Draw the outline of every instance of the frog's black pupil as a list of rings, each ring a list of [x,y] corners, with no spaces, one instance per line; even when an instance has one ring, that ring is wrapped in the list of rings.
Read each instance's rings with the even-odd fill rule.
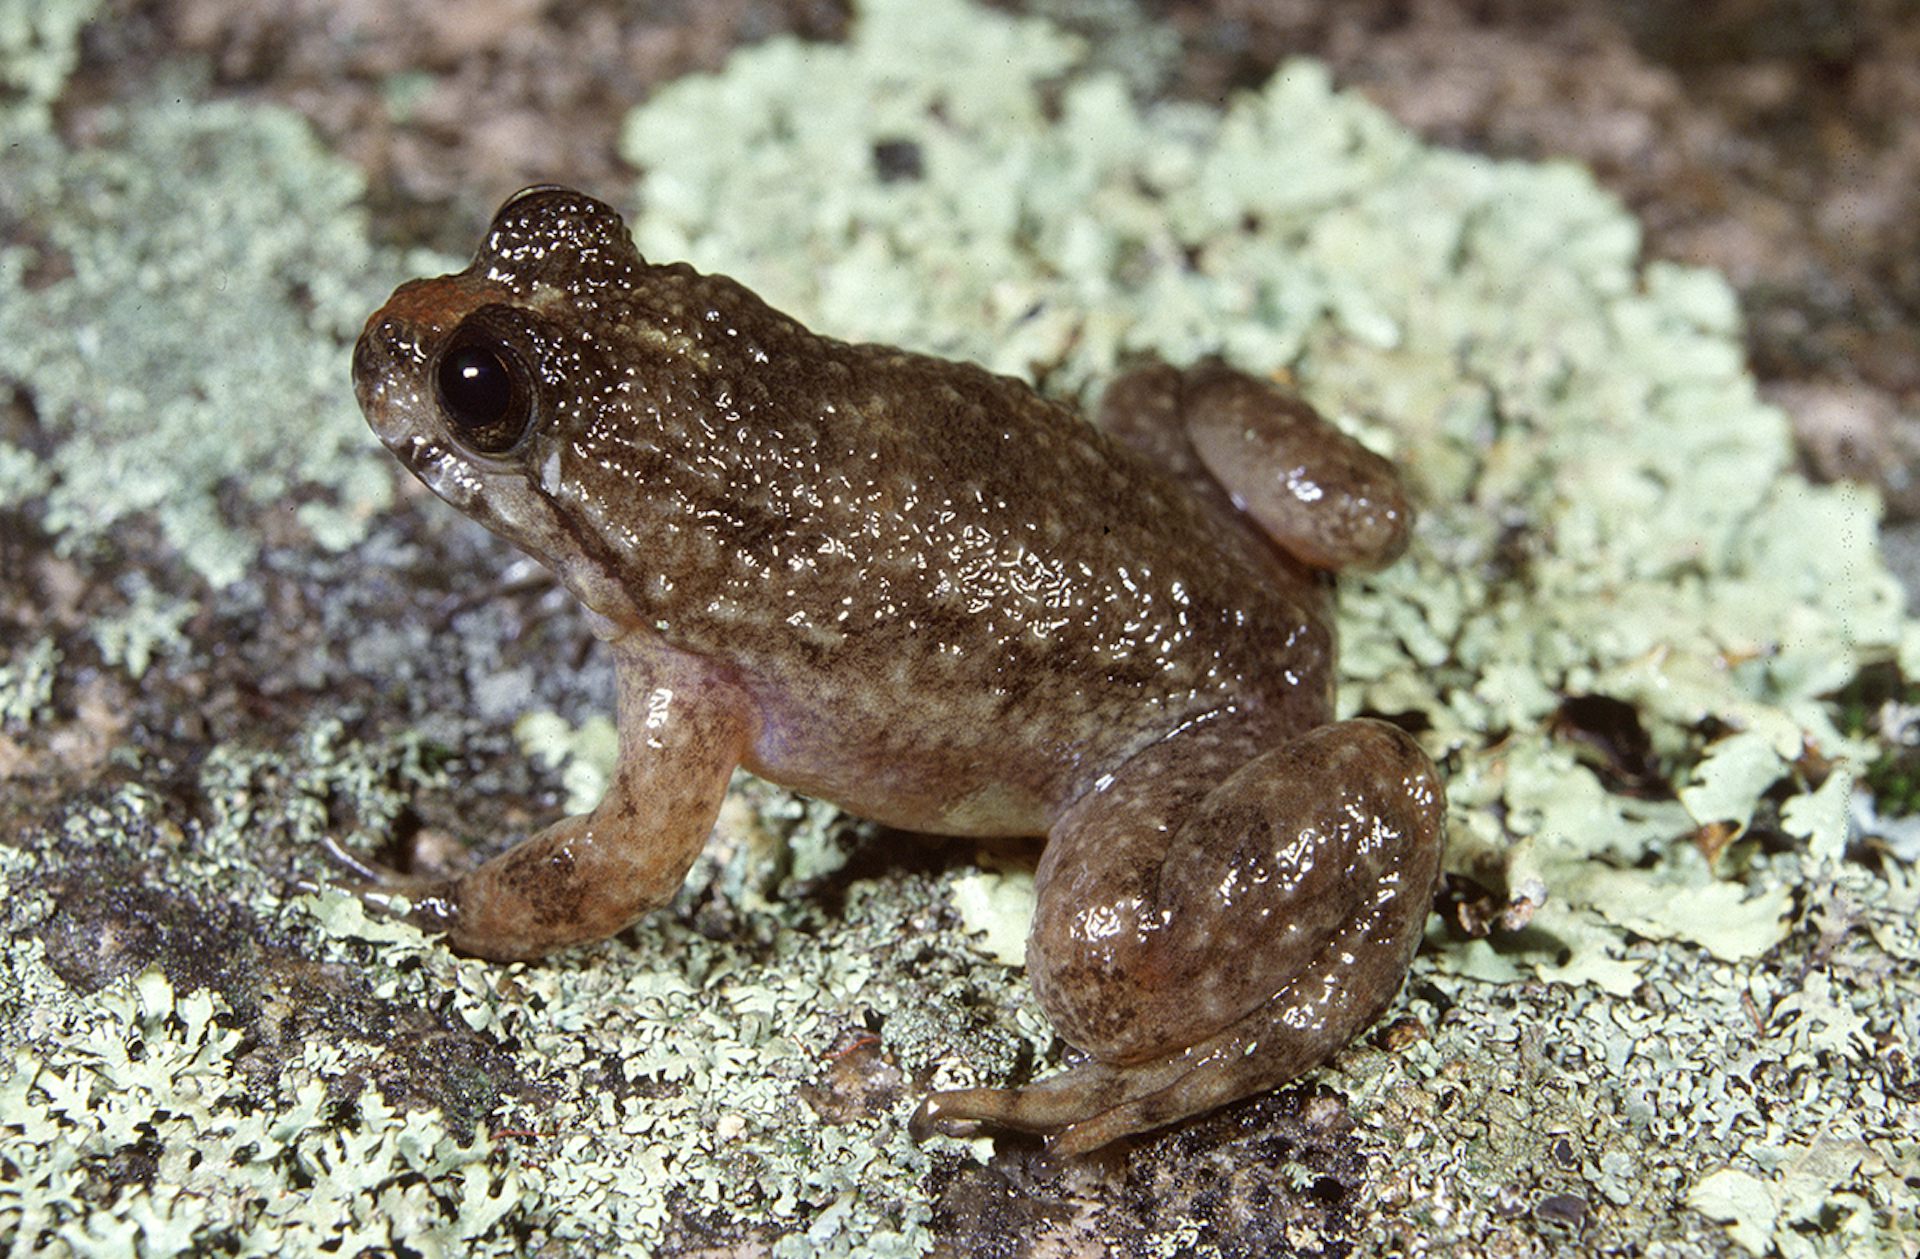
[[[500,422],[513,402],[514,390],[510,369],[496,352],[482,345],[467,345],[450,349],[440,364],[439,383],[442,401],[453,422],[470,433],[484,430]]]

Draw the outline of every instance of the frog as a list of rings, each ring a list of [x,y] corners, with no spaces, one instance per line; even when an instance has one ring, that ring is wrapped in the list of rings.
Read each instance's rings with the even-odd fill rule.
[[[1284,385],[1210,358],[1184,368],[1142,359],[1108,386],[1092,423],[1071,403],[977,365],[818,335],[729,277],[642,258],[617,211],[581,191],[539,184],[504,202],[464,271],[403,283],[366,323],[351,359],[356,398],[377,438],[433,493],[538,560],[573,594],[614,666],[618,754],[602,799],[455,875],[388,874],[380,886],[458,952],[510,963],[608,939],[672,900],[709,836],[737,768],[891,829],[982,841],[1040,840],[1025,964],[1036,1000],[1072,1052],[1064,1069],[1027,1083],[931,1091],[910,1119],[914,1136],[1030,1132],[1059,1157],[1085,1154],[1283,1085],[1323,1062],[1373,1024],[1403,984],[1436,895],[1445,841],[1445,784],[1416,737],[1393,722],[1335,715],[1334,574],[1387,566],[1408,547],[1415,513],[1399,472]]]

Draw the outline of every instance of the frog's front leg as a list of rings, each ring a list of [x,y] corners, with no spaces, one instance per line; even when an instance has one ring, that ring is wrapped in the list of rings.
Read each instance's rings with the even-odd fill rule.
[[[982,1122],[1052,1134],[1055,1151],[1075,1154],[1278,1085],[1326,1059],[1370,1023],[1396,992],[1421,935],[1437,880],[1443,838],[1444,796],[1434,766],[1407,734],[1383,722],[1361,719],[1327,725],[1263,751],[1248,731],[1202,726],[1138,753],[1104,788],[1088,792],[1055,825],[1037,873],[1038,902],[1027,954],[1037,997],[1066,1039],[1092,1056],[1087,1063],[1025,1089],[966,1089],[930,1096],[915,1121],[917,1131],[964,1135]]]
[[[458,951],[496,960],[519,960],[610,937],[673,897],[712,829],[733,769],[740,763],[753,731],[752,709],[743,692],[698,661],[657,650],[622,649],[617,644],[619,760],[602,800],[591,813],[565,818],[455,879],[405,891],[423,925],[443,930]]]

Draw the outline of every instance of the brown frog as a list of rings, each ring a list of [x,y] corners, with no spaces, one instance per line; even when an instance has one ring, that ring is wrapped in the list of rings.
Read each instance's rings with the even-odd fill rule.
[[[466,271],[404,284],[369,321],[353,357],[357,397],[378,437],[435,493],[546,563],[581,601],[617,664],[620,756],[605,798],[449,882],[404,885],[418,912],[464,953],[519,960],[611,936],[672,897],[708,835],[736,766],[896,828],[976,837],[1045,835],[1027,963],[1041,1005],[1086,1061],[1029,1087],[938,1092],[922,1103],[915,1129],[961,1135],[988,1123],[1049,1134],[1055,1151],[1078,1153],[1282,1083],[1327,1058],[1374,1019],[1398,988],[1423,930],[1443,849],[1444,797],[1434,766],[1411,737],[1389,723],[1333,719],[1331,570],[1389,563],[1405,546],[1412,517],[1396,473],[1288,393],[1219,364],[1138,368],[1108,390],[1098,428],[1019,381],[961,363],[817,336],[728,278],[643,260],[613,210],[580,192],[537,186],[506,202]]]

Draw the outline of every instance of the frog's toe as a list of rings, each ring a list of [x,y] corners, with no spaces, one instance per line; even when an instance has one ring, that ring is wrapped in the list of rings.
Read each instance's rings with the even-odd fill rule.
[[[909,1121],[909,1133],[914,1142],[924,1142],[935,1135],[964,1140],[978,1135],[982,1127],[982,1108],[990,1105],[984,1098],[1003,1090],[983,1089],[938,1091],[924,1098]]]
[[[937,1091],[923,1099],[909,1122],[909,1133],[916,1142],[923,1142],[936,1135],[959,1139],[971,1139],[987,1129],[1024,1131],[1050,1135],[1071,1123],[1071,1109],[1062,1112],[1056,1096],[1043,1085],[1020,1088],[977,1088]]]
[[[325,857],[346,876],[325,882],[303,878],[295,884],[302,891],[318,891],[323,887],[335,887],[355,894],[369,910],[386,917],[403,917],[426,932],[445,935],[456,920],[455,880],[405,874],[353,852],[330,835],[320,841]]]
[[[348,848],[332,835],[322,836],[320,846],[323,854],[331,864],[354,882],[370,885],[384,885],[407,877],[383,864],[364,857]]]

